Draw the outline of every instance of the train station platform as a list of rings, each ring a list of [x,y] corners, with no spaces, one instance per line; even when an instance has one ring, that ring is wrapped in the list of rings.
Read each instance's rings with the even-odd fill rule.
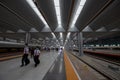
[[[33,59],[30,58],[30,64],[26,66],[22,67],[20,67],[21,63],[21,57],[19,58],[17,58],[5,61],[0,62],[0,80],[42,80],[45,74],[46,74],[50,67],[53,63],[57,57],[58,56],[58,52],[54,51],[50,51],[52,52],[45,52],[41,53],[40,60],[40,65],[35,68],[34,66],[34,62]]]
[[[56,51],[52,51],[48,52],[42,52],[40,58],[40,64],[36,67],[34,67],[34,63],[33,59],[29,57],[30,61],[30,64],[26,65],[28,66],[20,67],[21,63],[21,57],[8,60],[2,61],[0,63],[0,80],[70,80],[68,79],[80,80],[76,74],[73,68],[73,66],[71,66],[71,63],[69,63],[68,57],[62,53],[60,53]]]
[[[81,59],[76,58],[74,54],[75,54],[74,52],[70,52],[64,51],[64,53],[60,53],[57,51],[52,50],[50,51],[45,51],[41,53],[40,60],[40,64],[36,67],[34,67],[34,63],[33,59],[29,57],[30,61],[30,64],[26,65],[28,66],[20,67],[21,63],[21,57],[8,60],[0,62],[0,80],[109,80],[103,76],[95,70],[90,67],[82,61],[80,60],[82,60],[86,61],[92,65],[100,66],[102,70],[106,70],[107,72],[107,66],[105,68],[103,64],[101,67],[102,62],[96,59],[92,59],[86,56],[80,57],[79,58]],[[106,63],[104,63],[105,65],[106,65]],[[108,65],[110,65],[111,64],[107,64]],[[100,69],[99,66],[98,68]],[[113,71],[112,73],[114,73]],[[100,64],[97,64],[98,63]]]

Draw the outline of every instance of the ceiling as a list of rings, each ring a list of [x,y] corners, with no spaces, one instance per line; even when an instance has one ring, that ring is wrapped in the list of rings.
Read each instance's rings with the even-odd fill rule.
[[[74,28],[71,29],[70,27],[70,23],[72,20],[78,7],[80,0],[60,0],[60,4],[61,18],[62,27],[60,28],[58,27],[56,14],[53,0],[35,0],[38,10],[39,10],[46,21],[49,27],[49,30],[36,14],[26,1],[27,0],[0,0],[0,37],[2,37],[4,41],[6,37],[7,38],[18,40],[18,41],[21,40],[25,41],[26,33],[28,33],[31,35],[30,38],[30,42],[32,42],[32,40],[48,40],[50,41],[55,39],[57,44],[57,39],[60,43],[60,45],[63,45],[66,39],[68,31],[69,32],[71,32],[70,39],[75,39],[73,38],[77,36],[77,33],[82,32],[83,32],[83,34],[84,40],[88,40],[90,38],[94,39],[97,38],[102,38],[115,36],[120,36],[120,11],[120,0],[86,0],[86,2],[75,24]],[[56,38],[53,38],[53,35],[50,33],[52,32],[55,34]],[[61,39],[60,35],[60,33],[61,31],[63,36]],[[87,28],[85,27],[89,27],[89,29]],[[41,41],[41,45],[43,42]]]

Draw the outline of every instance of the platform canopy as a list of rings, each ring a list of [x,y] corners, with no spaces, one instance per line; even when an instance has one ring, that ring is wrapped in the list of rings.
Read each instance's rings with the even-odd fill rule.
[[[75,39],[76,35],[80,32],[83,32],[83,36],[85,41],[87,41],[102,38],[107,38],[116,36],[120,36],[120,4],[120,0],[1,0],[0,3],[0,40],[7,40],[11,39],[15,40],[19,42],[25,41],[26,33],[30,33],[30,43],[34,43],[35,44],[39,43],[41,45],[45,45],[43,44],[47,43],[47,45],[52,46],[54,43],[54,46],[63,46],[66,40],[69,39]],[[68,33],[70,33],[69,35],[68,37]]]

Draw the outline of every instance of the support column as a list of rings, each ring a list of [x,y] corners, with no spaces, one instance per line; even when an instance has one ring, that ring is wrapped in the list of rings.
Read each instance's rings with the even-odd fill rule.
[[[69,46],[67,41],[66,46],[66,50],[68,51],[69,50]]]
[[[73,51],[73,44],[72,39],[70,39],[71,51]]]
[[[30,40],[30,33],[26,33],[25,42],[25,44],[28,44]]]
[[[81,31],[79,34],[78,32],[78,43],[79,55],[82,56],[83,54],[83,36]]]
[[[68,49],[69,51],[70,49],[70,43],[69,45],[70,41],[69,39],[67,43]]]

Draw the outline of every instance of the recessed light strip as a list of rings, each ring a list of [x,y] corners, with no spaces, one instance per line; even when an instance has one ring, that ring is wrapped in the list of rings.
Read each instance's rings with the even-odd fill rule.
[[[26,0],[27,2],[31,7],[38,16],[43,22],[47,27],[49,27],[47,23],[40,12],[39,11],[35,4],[34,4],[33,0]]]
[[[87,0],[81,0],[79,4],[78,8],[75,14],[71,24],[71,25],[69,26],[74,27],[75,24],[81,12],[86,1]]]
[[[60,36],[61,40],[63,36],[62,33],[63,32],[60,32]]]
[[[71,33],[69,32],[67,35],[67,39],[69,39]]]
[[[54,4],[56,13],[58,24],[59,27],[61,27],[61,18],[60,9],[60,5],[59,0],[54,0]]]
[[[54,33],[53,32],[51,33],[53,36],[53,38],[56,38]]]

